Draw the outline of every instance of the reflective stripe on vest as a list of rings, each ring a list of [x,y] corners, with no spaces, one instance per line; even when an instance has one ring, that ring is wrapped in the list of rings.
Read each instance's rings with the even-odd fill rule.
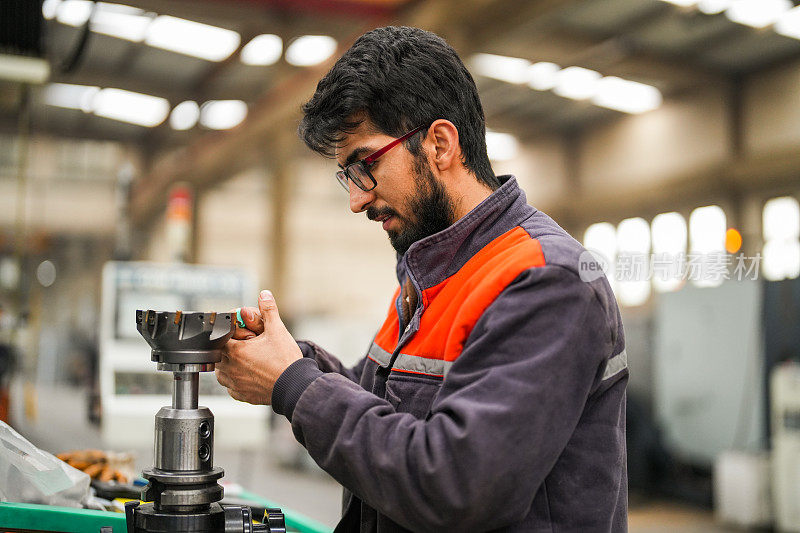
[[[627,360],[627,354],[625,348],[623,351],[613,356],[608,360],[602,379],[604,381],[613,377],[628,367]]]
[[[439,359],[433,359],[400,352],[393,367],[393,371],[428,375],[432,376],[443,377],[447,372],[452,363]],[[389,364],[392,354],[384,350],[374,342],[368,351],[368,357],[380,365],[385,366]]]

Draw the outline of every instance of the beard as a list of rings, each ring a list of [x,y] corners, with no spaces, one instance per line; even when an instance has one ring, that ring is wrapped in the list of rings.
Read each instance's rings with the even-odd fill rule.
[[[391,245],[401,255],[405,254],[413,243],[446,229],[455,222],[454,206],[444,186],[431,171],[426,158],[422,156],[415,158],[414,168],[415,194],[413,198],[407,202],[406,210],[407,216],[401,215],[391,208],[375,209],[371,207],[367,209],[367,217],[372,220],[387,214],[395,217],[403,223],[399,229],[387,231]]]

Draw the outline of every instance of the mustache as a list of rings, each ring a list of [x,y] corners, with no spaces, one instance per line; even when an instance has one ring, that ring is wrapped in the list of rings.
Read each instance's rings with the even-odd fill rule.
[[[366,215],[369,220],[374,221],[383,216],[394,216],[400,218],[398,213],[394,210],[388,207],[376,208],[371,206],[367,208]]]

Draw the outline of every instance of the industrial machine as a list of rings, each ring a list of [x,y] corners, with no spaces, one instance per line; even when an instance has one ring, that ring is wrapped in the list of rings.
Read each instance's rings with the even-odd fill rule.
[[[789,532],[800,532],[800,363],[786,362],[775,367],[771,374],[772,444],[773,466],[772,489],[775,508],[776,527],[778,531]]]
[[[192,264],[110,261],[103,268],[101,309],[98,322],[99,359],[98,382],[99,404],[96,408],[99,417],[102,442],[111,449],[144,449],[152,446],[153,414],[170,402],[173,377],[168,372],[157,372],[149,357],[149,347],[142,341],[135,319],[137,309],[189,310],[218,309],[227,310],[245,305],[258,291],[253,274],[239,268]],[[211,409],[216,418],[215,451],[260,451],[270,446],[268,421],[270,414],[268,409],[235,401],[210,373],[200,373],[199,385],[203,405]]]
[[[218,504],[223,497],[223,489],[217,482],[223,475],[222,468],[213,466],[214,417],[209,409],[198,405],[199,372],[214,371],[215,364],[221,360],[223,347],[234,331],[231,313],[163,312],[138,310],[136,314],[137,329],[151,347],[151,358],[159,370],[173,373],[172,405],[161,408],[155,417],[155,466],[142,473],[149,483],[142,493],[143,504],[137,501],[127,502],[126,507],[128,533],[183,532],[247,533],[261,531],[274,533],[286,531],[283,515],[279,509],[268,509],[262,524],[253,524],[250,507]]]

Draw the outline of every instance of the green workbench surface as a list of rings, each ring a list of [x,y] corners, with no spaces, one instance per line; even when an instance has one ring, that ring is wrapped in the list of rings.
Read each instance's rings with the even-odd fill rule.
[[[68,533],[99,533],[102,527],[111,527],[114,533],[126,533],[126,516],[120,513],[64,507],[7,502],[0,502],[0,529],[18,529],[40,531],[54,531]]]
[[[120,513],[42,505],[5,502],[0,502],[0,530],[11,529],[41,531],[54,531],[62,533],[100,533],[102,527],[110,527],[113,533],[127,533],[125,514]],[[294,511],[282,509],[285,516],[287,530],[302,533],[328,533],[330,529]],[[280,507],[280,505],[243,490],[238,497],[251,501],[253,504],[265,507]]]

